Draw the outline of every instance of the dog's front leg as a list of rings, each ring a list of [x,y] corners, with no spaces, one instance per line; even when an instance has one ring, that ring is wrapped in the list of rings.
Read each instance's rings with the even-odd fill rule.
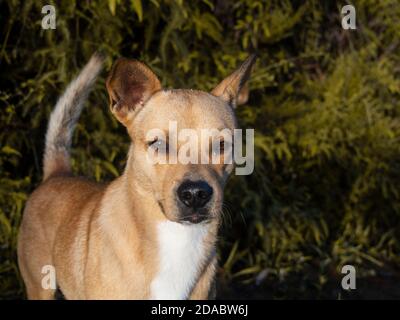
[[[189,298],[191,300],[196,300],[215,299],[216,291],[216,281],[215,276],[217,268],[217,257],[215,256],[205,268],[199,279],[196,284]]]

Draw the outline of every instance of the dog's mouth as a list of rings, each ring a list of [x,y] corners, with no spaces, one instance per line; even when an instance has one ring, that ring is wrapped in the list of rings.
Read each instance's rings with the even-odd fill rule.
[[[198,224],[204,222],[208,222],[212,219],[211,218],[209,214],[190,214],[192,215],[187,215],[181,218],[180,221],[181,223],[186,224]]]
[[[197,210],[196,211],[192,209],[192,210],[185,208],[178,208],[178,213],[174,217],[170,217],[166,212],[163,202],[159,200],[160,201],[157,201],[163,214],[170,220],[176,222],[184,224],[191,224],[210,223],[213,218],[212,214],[210,213],[208,209],[204,208]]]

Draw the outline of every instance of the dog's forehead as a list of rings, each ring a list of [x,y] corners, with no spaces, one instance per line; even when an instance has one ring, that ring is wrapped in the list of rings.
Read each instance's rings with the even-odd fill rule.
[[[232,108],[222,100],[206,92],[193,90],[179,89],[164,90],[157,93],[148,101],[136,117],[134,126],[142,128],[155,128],[164,129],[168,127],[170,121],[176,121],[179,128],[195,128],[218,129],[226,128],[233,129],[236,124],[235,116]]]

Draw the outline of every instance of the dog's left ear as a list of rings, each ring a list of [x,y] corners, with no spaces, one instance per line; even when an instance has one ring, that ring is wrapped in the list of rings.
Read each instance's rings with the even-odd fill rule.
[[[119,121],[127,127],[137,112],[150,98],[154,93],[162,89],[160,81],[157,77],[145,64],[133,59],[119,58],[114,64],[107,80],[106,85],[110,99],[110,107],[112,112]]]
[[[222,81],[217,87],[213,89],[211,93],[215,96],[219,97],[225,101],[229,104],[234,107],[246,103],[248,99],[249,94],[249,90],[246,84],[251,72],[251,69],[256,59],[256,55],[252,54],[244,61],[240,67],[229,76]]]

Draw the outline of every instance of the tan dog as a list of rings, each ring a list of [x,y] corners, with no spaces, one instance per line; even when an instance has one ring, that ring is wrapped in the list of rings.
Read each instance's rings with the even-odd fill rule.
[[[50,118],[46,139],[43,182],[33,193],[27,202],[20,231],[18,246],[19,265],[30,299],[54,299],[55,289],[42,289],[43,265],[55,266],[57,286],[67,299],[203,299],[215,297],[214,278],[217,264],[215,247],[222,206],[224,185],[233,168],[233,164],[151,164],[146,159],[146,151],[155,144],[166,143],[155,137],[149,140],[145,135],[152,127],[167,131],[169,120],[177,121],[178,129],[225,128],[234,130],[236,123],[233,107],[247,100],[247,94],[239,92],[248,77],[255,57],[251,56],[231,75],[224,80],[210,93],[192,90],[163,90],[159,80],[148,67],[138,61],[121,58],[115,63],[107,81],[112,113],[126,127],[132,141],[124,173],[109,184],[98,184],[71,174],[69,151],[72,133],[91,85],[95,80],[102,67],[102,59],[95,54],[79,75],[69,86],[58,102]]]

